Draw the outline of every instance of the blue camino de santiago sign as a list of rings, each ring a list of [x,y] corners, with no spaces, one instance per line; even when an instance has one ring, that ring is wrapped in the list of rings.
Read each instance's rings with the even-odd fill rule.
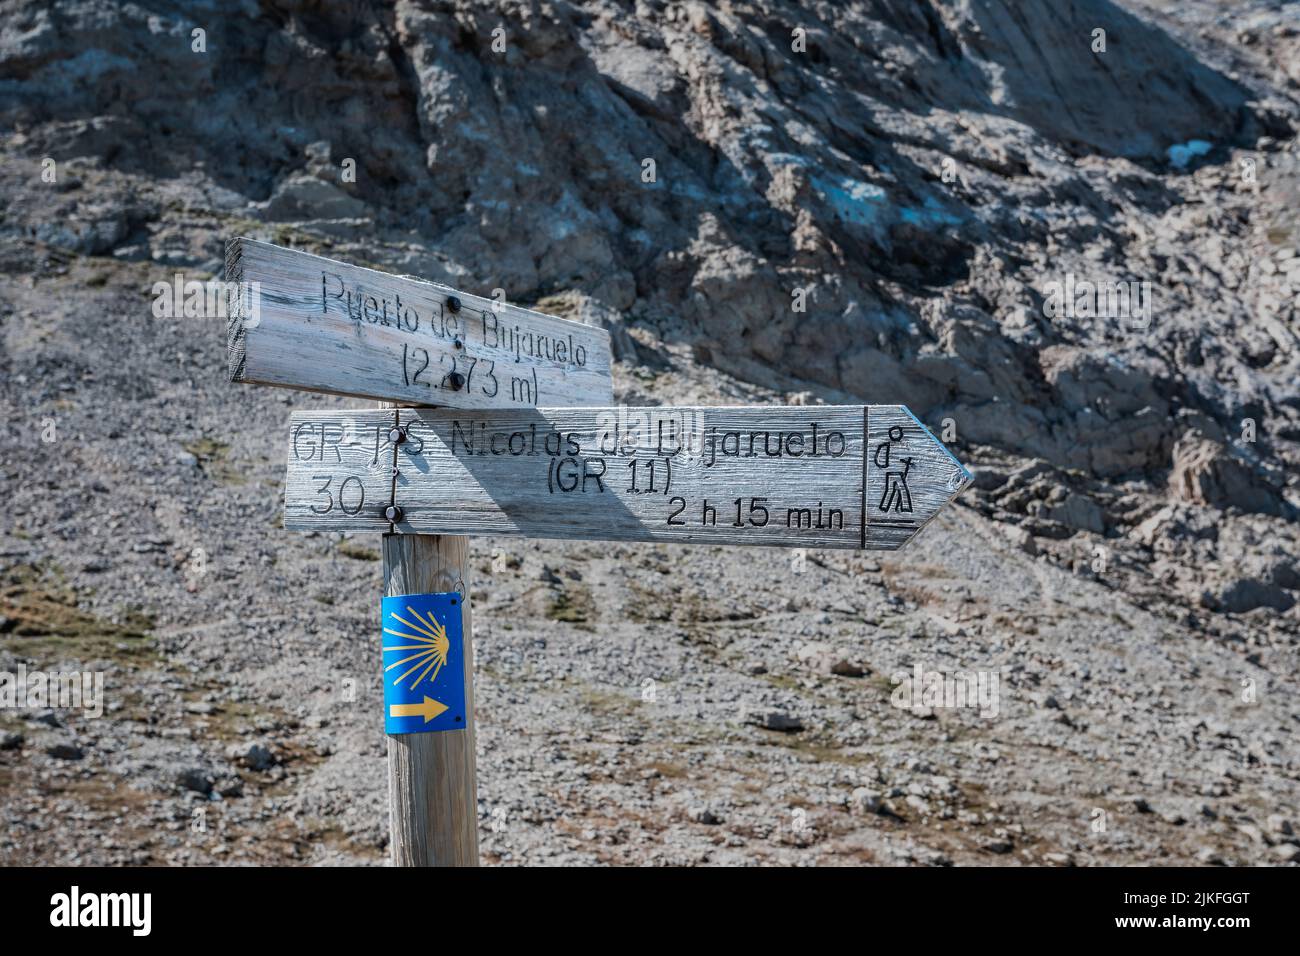
[[[464,729],[467,725],[461,599],[457,592],[384,597],[382,601],[385,725],[387,734],[418,733]]]

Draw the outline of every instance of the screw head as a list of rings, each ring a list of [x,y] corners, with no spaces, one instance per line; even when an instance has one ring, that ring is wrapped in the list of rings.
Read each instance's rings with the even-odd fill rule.
[[[465,377],[459,373],[451,373],[448,377],[448,385],[453,390],[459,390],[465,385]]]
[[[454,314],[460,311],[462,304],[458,297],[453,295],[447,296],[446,303],[447,306]]]
[[[393,522],[400,522],[403,517],[403,512],[398,506],[390,505],[385,510],[385,516],[388,521]]]
[[[406,439],[406,435],[403,429],[395,427],[390,430],[388,437],[389,441],[394,444],[402,444]]]

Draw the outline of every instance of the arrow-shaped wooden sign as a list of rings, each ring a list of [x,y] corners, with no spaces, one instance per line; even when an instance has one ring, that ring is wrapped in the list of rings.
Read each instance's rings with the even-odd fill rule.
[[[612,402],[609,334],[605,330],[469,294],[418,279],[392,275],[245,238],[237,238],[227,245],[226,281],[240,284],[242,306],[229,321],[228,362],[231,381],[357,396],[398,403],[463,408],[528,408],[540,405],[605,405]]]
[[[971,481],[969,473],[904,406],[542,408],[519,411],[463,411],[435,409],[297,413],[291,419],[285,521],[286,529],[501,535],[573,539],[663,541],[821,548],[897,549],[907,542]]]

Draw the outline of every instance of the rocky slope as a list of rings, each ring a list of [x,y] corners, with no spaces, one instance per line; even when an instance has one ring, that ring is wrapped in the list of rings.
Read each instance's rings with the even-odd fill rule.
[[[290,410],[347,401],[225,385],[222,320],[153,318],[152,283],[218,272],[224,240],[242,233],[485,292],[611,328],[619,351],[615,396],[627,403],[905,401],[977,471],[977,485],[905,553],[885,557],[481,540],[477,624],[481,818],[485,859],[504,862],[1273,862],[1295,858],[1300,465],[1300,32],[1291,3],[887,3],[314,3],[0,2],[0,352],[4,422],[0,670],[80,666],[105,671],[106,717],[0,709],[0,862],[380,862],[387,833],[377,663],[377,542],[282,532],[280,426]],[[999,712],[895,707],[893,678],[915,666],[1000,674]],[[1136,311],[1053,294],[1082,284],[1134,283]]]

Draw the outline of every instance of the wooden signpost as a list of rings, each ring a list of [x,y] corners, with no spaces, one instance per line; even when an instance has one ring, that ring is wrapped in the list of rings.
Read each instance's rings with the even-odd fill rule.
[[[896,405],[767,407],[613,407],[609,336],[600,330],[408,277],[397,277],[246,239],[235,239],[227,249],[227,282],[257,283],[258,307],[232,316],[228,344],[231,380],[380,399],[388,408],[296,413],[289,423],[284,525],[289,530],[370,531],[384,534],[384,657],[393,863],[400,865],[476,865],[477,825],[467,535],[892,550],[903,546],[971,481],[969,473],[905,407]]]
[[[284,525],[287,529],[425,533],[889,550],[902,546],[967,484],[971,476],[903,406],[772,407],[535,409],[526,412],[405,409],[389,411],[297,413],[290,419]]]

